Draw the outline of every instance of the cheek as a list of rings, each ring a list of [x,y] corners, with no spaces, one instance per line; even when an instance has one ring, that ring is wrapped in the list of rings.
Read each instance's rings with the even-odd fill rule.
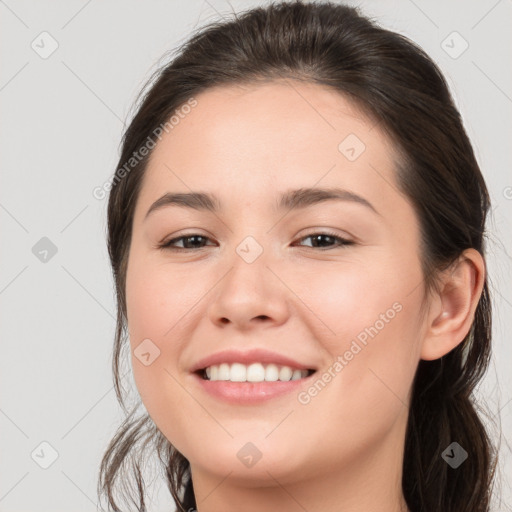
[[[411,261],[405,266],[395,262],[375,259],[376,263],[343,269],[333,266],[333,270],[316,274],[307,286],[296,285],[303,300],[314,313],[309,327],[323,347],[329,354],[333,365],[337,360],[339,364],[330,370],[332,374],[342,377],[332,379],[334,392],[350,401],[355,398],[378,406],[387,395],[393,402],[398,397],[406,404],[408,392],[419,360],[421,333],[421,324],[419,314],[422,289],[421,271],[419,263]]]
[[[399,417],[407,414],[409,394],[419,359],[420,326],[418,312],[421,298],[420,287],[411,293],[420,276],[419,269],[410,266],[408,274],[400,268],[383,270],[366,266],[364,272],[339,272],[319,274],[312,285],[303,288],[303,300],[318,317],[313,323],[318,340],[330,355],[331,361],[299,398],[304,418],[311,416],[320,427],[319,438],[330,439],[332,451],[350,456],[377,444],[384,434],[391,429]],[[351,440],[350,446],[346,446],[346,438]]]
[[[127,272],[126,289],[127,313],[130,330],[134,343],[141,337],[162,340],[169,338],[176,340],[177,334],[187,322],[187,316],[204,294],[206,285],[203,281],[193,278],[188,272],[184,272],[175,266],[172,269],[167,265],[146,260],[134,260]],[[173,342],[165,348],[180,347]]]
[[[379,333],[389,329],[390,325],[401,325],[404,314],[399,315],[397,311],[407,307],[410,317],[419,306],[418,295],[421,273],[419,266],[412,262],[404,266],[398,264],[389,257],[382,257],[363,264],[359,262],[340,265],[324,264],[322,271],[314,270],[307,276],[294,277],[291,273],[289,282],[293,283],[294,289],[313,314],[317,332],[325,333],[322,340],[336,353],[345,346],[344,341],[354,338],[361,334],[360,339],[364,341],[366,332],[369,337],[368,329],[375,334],[375,328]]]
[[[187,415],[176,415],[175,411],[191,410],[190,397],[179,382],[177,362],[188,338],[186,332],[194,316],[195,306],[206,291],[198,280],[192,280],[183,272],[170,271],[169,266],[154,263],[147,258],[132,256],[126,279],[126,293],[128,328],[134,381],[144,406],[155,423],[175,445],[178,450],[187,446],[186,433],[194,431],[194,424]],[[143,357],[146,352],[149,356]]]

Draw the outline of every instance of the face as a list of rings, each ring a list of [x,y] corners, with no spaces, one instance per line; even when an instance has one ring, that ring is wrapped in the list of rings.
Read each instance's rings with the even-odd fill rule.
[[[127,312],[134,376],[143,403],[161,432],[190,461],[193,475],[209,475],[218,482],[221,475],[250,482],[268,481],[268,471],[282,484],[320,476],[327,471],[340,473],[382,452],[401,461],[410,390],[418,362],[424,329],[420,312],[424,289],[419,250],[419,225],[410,202],[397,189],[393,148],[383,132],[340,94],[314,84],[273,82],[262,85],[219,87],[196,96],[197,105],[158,142],[151,157],[136,206],[126,281]],[[216,210],[169,201],[152,207],[163,195],[196,192],[214,195]],[[280,375],[285,381],[255,382],[206,381],[195,370],[209,365],[216,378],[243,379],[234,366],[215,370],[210,363],[247,363],[238,369],[252,380]],[[314,370],[314,374],[286,382],[288,370],[282,368]],[[311,192],[294,197],[293,190],[312,189],[338,190],[338,198]],[[204,360],[221,352],[219,359]]]

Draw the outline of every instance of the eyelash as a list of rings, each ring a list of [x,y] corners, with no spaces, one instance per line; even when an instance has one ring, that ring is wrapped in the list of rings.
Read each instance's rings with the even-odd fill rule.
[[[195,251],[203,249],[205,247],[195,248],[189,248],[173,247],[171,244],[181,240],[198,236],[209,241],[209,238],[198,233],[190,234],[175,238],[158,245],[158,248],[163,250],[178,251]],[[339,242],[337,247],[344,247],[354,245],[354,242],[343,238],[331,232],[314,232],[297,240],[300,241],[317,236],[326,236],[334,239]],[[321,251],[331,250],[336,247],[321,248],[309,247],[312,249],[317,249]]]

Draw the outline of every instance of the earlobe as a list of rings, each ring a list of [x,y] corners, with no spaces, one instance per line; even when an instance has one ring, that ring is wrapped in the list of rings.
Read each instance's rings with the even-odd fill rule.
[[[474,314],[482,292],[485,278],[485,263],[481,254],[474,249],[466,249],[454,265],[442,276],[439,290],[436,297],[439,307],[431,311],[427,319],[428,324],[422,345],[421,360],[435,360],[445,355],[462,342],[470,330],[474,318]]]

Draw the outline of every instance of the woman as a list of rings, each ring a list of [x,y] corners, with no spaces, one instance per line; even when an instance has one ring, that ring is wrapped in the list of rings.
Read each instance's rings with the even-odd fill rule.
[[[488,192],[468,138],[443,76],[429,57],[407,38],[377,26],[350,6],[293,2],[269,5],[200,30],[157,75],[124,136],[122,152],[110,194],[108,211],[109,247],[118,300],[118,319],[113,361],[117,398],[125,406],[119,376],[121,349],[130,344],[134,378],[147,415],[131,410],[103,457],[99,489],[114,510],[119,510],[115,492],[126,465],[131,465],[137,488],[122,487],[124,499],[146,511],[142,466],[146,449],[159,455],[170,492],[180,511],[283,510],[488,512],[495,464],[494,449],[476,410],[472,392],[487,368],[490,354],[491,314],[484,255],[485,218],[490,206]]]

